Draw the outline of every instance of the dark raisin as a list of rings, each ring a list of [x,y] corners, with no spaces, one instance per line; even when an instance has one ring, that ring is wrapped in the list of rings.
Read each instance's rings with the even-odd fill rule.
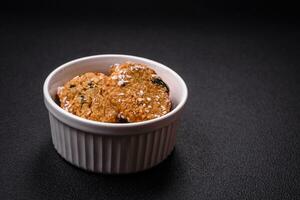
[[[76,86],[77,85],[72,84],[68,87],[71,88],[72,88]]]
[[[117,123],[128,123],[128,120],[125,118],[121,117],[117,117]]]
[[[81,102],[81,104],[85,103],[86,101],[85,97],[82,95],[80,96],[81,100],[80,98]]]
[[[61,103],[60,104],[60,100],[57,94],[54,98],[54,101],[59,107]]]
[[[127,84],[124,82],[123,82],[118,86],[123,87]]]
[[[165,82],[159,77],[154,77],[151,79],[152,83],[159,85],[160,85],[166,88],[167,93],[169,93],[169,88]]]
[[[94,88],[94,84],[91,80],[88,84],[89,88]]]

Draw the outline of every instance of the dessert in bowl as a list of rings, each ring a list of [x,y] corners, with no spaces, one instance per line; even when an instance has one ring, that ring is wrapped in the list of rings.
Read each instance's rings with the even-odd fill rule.
[[[175,143],[177,126],[188,95],[186,84],[179,75],[169,68],[157,62],[144,58],[125,55],[108,54],[81,58],[67,63],[54,70],[46,79],[43,90],[45,104],[49,112],[52,140],[55,148],[60,155],[69,162],[81,168],[95,172],[110,173],[130,173],[144,170],[156,165],[165,159],[173,150]],[[149,75],[142,73],[132,79],[135,74],[129,74],[129,79],[122,77],[116,63],[125,63],[123,69],[129,66],[140,66],[150,70]],[[100,88],[107,83],[103,79],[109,76],[113,86],[107,90]],[[73,79],[78,76],[82,76],[82,80],[73,81],[80,85],[72,84]],[[84,86],[88,87],[83,93],[80,89]],[[95,98],[95,94],[99,94],[102,90],[102,96]],[[158,96],[164,100],[152,100]],[[58,94],[60,102],[56,104]],[[140,74],[141,69],[137,69]],[[71,94],[71,90],[76,92]]]

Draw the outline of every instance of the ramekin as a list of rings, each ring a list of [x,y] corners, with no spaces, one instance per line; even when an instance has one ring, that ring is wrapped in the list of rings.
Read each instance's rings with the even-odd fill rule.
[[[45,105],[49,112],[52,140],[55,148],[60,155],[67,161],[80,168],[95,172],[119,174],[136,172],[151,168],[165,159],[174,149],[176,137],[176,131],[182,111],[188,96],[188,91],[185,83],[181,77],[174,71],[162,64],[145,58],[127,55],[107,54],[81,58],[74,60],[62,65],[53,71],[46,79],[43,87],[44,99]],[[143,63],[153,68],[169,87],[172,104],[172,111],[161,117],[147,121],[132,123],[107,123],[94,121],[85,119],[72,114],[64,110],[57,105],[54,100],[58,87],[79,74],[92,71],[107,73],[110,65],[123,62],[125,61],[131,61],[139,63]]]

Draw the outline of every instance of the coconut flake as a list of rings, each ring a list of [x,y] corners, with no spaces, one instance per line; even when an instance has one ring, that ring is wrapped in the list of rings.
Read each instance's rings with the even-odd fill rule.
[[[143,96],[144,93],[143,90],[140,90],[139,93],[140,96]]]
[[[60,94],[64,88],[64,86],[61,86],[57,88],[57,94]]]

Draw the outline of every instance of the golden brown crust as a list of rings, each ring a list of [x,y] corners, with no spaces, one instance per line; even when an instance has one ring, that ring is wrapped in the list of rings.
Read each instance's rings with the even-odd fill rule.
[[[156,74],[155,71],[142,64],[138,64],[130,62],[127,62],[120,65],[116,64],[111,67],[111,75],[107,76],[101,73],[86,73],[80,76],[77,76],[58,89],[58,95],[60,102],[60,106],[67,111],[84,118],[104,122],[135,122],[148,120],[167,114],[171,109],[171,103],[168,92],[168,88]]]
[[[170,111],[171,107],[171,103],[166,88],[161,85],[155,84],[151,81],[157,77],[155,71],[149,68],[145,65],[132,63],[133,62],[127,62],[123,64],[118,66],[114,66],[111,71],[111,78],[116,79],[118,83],[118,87],[113,88],[109,95],[113,105],[117,106],[119,110],[119,117],[125,118],[129,122],[134,122],[143,121],[151,119],[156,118],[165,114]]]

